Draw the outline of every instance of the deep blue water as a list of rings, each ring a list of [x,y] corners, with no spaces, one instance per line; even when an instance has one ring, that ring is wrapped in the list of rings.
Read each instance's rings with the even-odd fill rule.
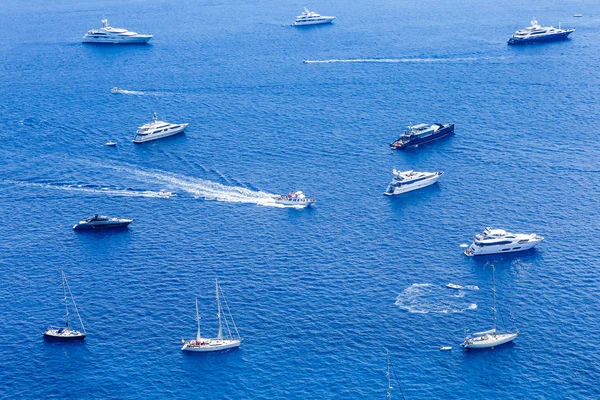
[[[600,4],[593,1],[506,2],[450,1],[403,2],[329,0],[321,3],[249,1],[29,1],[5,0],[0,11],[0,140],[0,330],[0,398],[141,398],[264,399],[385,398],[387,347],[403,390],[408,399],[441,398],[600,398],[600,330],[598,213],[600,97]],[[219,278],[245,343],[238,351],[192,356],[180,352],[180,339],[195,336],[194,296],[199,296],[204,335],[216,334],[214,278]],[[466,258],[459,247],[487,225],[546,236],[547,240],[532,252],[479,259]],[[491,327],[491,264],[496,266],[499,320],[511,327],[510,314],[522,333],[514,344],[483,352],[462,352],[458,347],[465,328],[481,330]],[[60,268],[65,270],[89,334],[84,344],[45,343],[41,334],[47,325],[58,323],[62,315]],[[455,122],[456,136],[418,149],[392,153],[387,146],[409,122]],[[515,30],[526,25],[533,15],[542,23],[578,27],[569,42],[511,48],[504,43]],[[83,46],[79,39],[89,29],[100,26],[102,14],[115,26],[156,35],[150,46]],[[445,171],[438,185],[394,199],[382,195],[394,168]],[[185,135],[137,146],[130,143],[137,126],[149,121],[154,110],[167,121],[191,123]],[[78,233],[70,228],[76,220],[95,212],[135,218],[128,232]],[[299,189],[320,201],[315,210],[282,209],[265,205],[267,195]],[[287,26],[305,5],[338,18],[332,26],[304,29]],[[480,287],[460,293],[444,288],[447,282]],[[303,60],[357,60],[366,62],[304,64]],[[163,200],[154,193],[163,188],[179,194]],[[113,95],[112,85],[142,93]],[[120,142],[116,149],[101,146],[108,138]],[[451,352],[439,352],[439,345],[455,346]]]

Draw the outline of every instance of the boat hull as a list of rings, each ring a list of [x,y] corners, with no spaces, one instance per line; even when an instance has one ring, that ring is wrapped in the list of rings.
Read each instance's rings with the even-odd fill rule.
[[[473,338],[465,340],[461,345],[462,348],[467,349],[481,349],[492,348],[511,342],[516,339],[519,333],[506,334],[488,335],[480,338]]]
[[[415,184],[404,185],[399,187],[395,187],[393,192],[390,193],[389,190],[383,193],[388,196],[398,195],[425,188],[432,185],[436,183],[442,174],[443,173],[437,173],[437,175],[414,183]]]
[[[83,333],[78,332],[78,334],[68,335],[64,335],[58,334],[52,331],[46,331],[43,335],[44,339],[54,341],[80,341],[85,339],[86,335],[87,334]]]
[[[212,352],[221,351],[229,349],[236,348],[240,347],[242,340],[230,340],[216,341],[212,340],[204,345],[200,345],[190,344],[190,342],[184,344],[181,350],[187,352]]]
[[[276,200],[276,203],[286,207],[295,208],[308,208],[316,206],[316,201],[304,201],[306,202],[298,201],[299,202],[280,200]]]
[[[508,40],[507,45],[520,45],[538,43],[551,42],[567,40],[569,35],[574,31],[572,30],[556,34],[543,36],[539,37],[530,37],[521,39],[519,38],[512,37]]]
[[[453,134],[454,132],[454,124],[448,124],[450,125],[440,128],[435,134],[422,138],[418,137],[414,139],[409,142],[403,142],[398,140],[389,145],[395,150],[407,148],[421,145],[438,140]]]
[[[86,35],[82,40],[83,43],[92,44],[145,44],[149,42],[153,37],[152,35],[139,35],[135,37],[105,37],[93,38]]]
[[[533,248],[543,240],[533,240],[529,242],[524,244],[515,243],[503,245],[493,246],[475,247],[472,245],[464,251],[464,254],[470,257],[475,256],[489,255],[496,254],[517,252],[529,250]]]
[[[87,223],[81,224],[83,223],[75,224],[73,227],[74,230],[98,230],[115,229],[119,229],[126,228],[132,221],[130,220],[125,222],[106,224],[99,224],[91,225]]]
[[[331,24],[335,18],[332,18],[328,19],[324,19],[316,21],[296,21],[291,25],[294,26],[307,26],[316,25]]]
[[[132,143],[138,144],[147,142],[161,139],[179,134],[183,132],[188,125],[189,124],[181,124],[181,127],[172,131],[168,132],[161,133],[156,135],[136,135]]]

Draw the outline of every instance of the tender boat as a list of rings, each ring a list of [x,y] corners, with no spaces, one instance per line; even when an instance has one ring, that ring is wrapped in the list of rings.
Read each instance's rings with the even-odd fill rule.
[[[133,142],[137,144],[150,141],[164,138],[175,135],[184,131],[188,124],[173,124],[158,120],[158,115],[154,113],[152,122],[143,125],[139,127],[135,136]]]
[[[540,42],[548,42],[566,40],[571,33],[575,31],[575,29],[561,29],[559,24],[559,28],[555,28],[551,26],[544,27],[539,25],[538,21],[534,18],[531,22],[531,26],[516,31],[508,41],[508,45],[516,45]]]
[[[315,12],[310,11],[305,7],[301,15],[298,16],[292,25],[295,26],[304,26],[311,25],[326,24],[331,23],[337,17],[331,16],[322,16]]]
[[[103,19],[102,22],[103,26],[99,29],[94,29],[87,32],[84,36],[82,40],[85,43],[97,43],[120,44],[145,44],[154,37],[149,34],[140,34],[124,29],[111,27],[109,24],[107,19]]]
[[[300,208],[310,207],[316,205],[316,200],[311,198],[307,198],[302,191],[295,191],[297,192],[292,192],[287,195],[279,195],[275,197],[275,202],[282,205]]]
[[[580,17],[583,17],[583,15],[579,13],[576,13],[572,16],[578,18]]]
[[[211,352],[224,350],[232,348],[236,348],[240,346],[243,340],[240,336],[224,296],[217,279],[216,282],[216,296],[218,310],[217,315],[219,323],[219,328],[217,338],[202,338],[200,328],[200,319],[198,309],[198,301],[196,297],[196,310],[197,332],[196,339],[186,341],[182,339],[183,346],[180,350],[190,352]],[[221,302],[221,297],[223,297],[227,311],[236,335],[232,335],[227,317],[225,317],[225,326],[228,332],[228,336],[224,338],[223,331],[222,314],[223,308]]]
[[[117,142],[113,141],[108,141],[103,145],[106,146],[113,147],[117,145]]]
[[[80,221],[72,227],[76,230],[85,230],[108,229],[123,228],[128,226],[133,220],[133,219],[110,217],[96,214]]]
[[[177,196],[176,194],[169,191],[162,189],[164,190],[160,190],[157,194],[159,195],[157,196],[168,198],[172,197]]]
[[[124,93],[124,89],[122,89],[118,87],[114,86],[116,87],[111,88],[111,93],[114,94],[119,94]]]
[[[486,331],[474,333],[465,337],[463,342],[459,345],[465,349],[471,348],[475,349],[492,348],[512,341],[520,334],[519,330],[507,333],[498,333],[496,325],[496,301],[495,278],[495,269],[492,265],[493,271],[493,317],[493,329]]]
[[[463,286],[451,283],[448,283],[446,286],[447,288],[456,289],[458,290],[463,289]]]
[[[452,350],[452,347],[450,346],[440,346],[440,351],[448,351]]]
[[[400,171],[393,169],[394,178],[392,180],[389,184],[384,194],[389,196],[401,194],[427,187],[436,183],[443,174],[443,172],[418,172],[410,170],[408,171]]]
[[[534,234],[514,234],[501,229],[493,229],[488,227],[480,234],[475,235],[473,243],[464,251],[464,255],[471,256],[486,255],[493,254],[513,252],[529,250],[544,240],[544,237]]]
[[[407,130],[395,141],[389,145],[395,150],[425,144],[450,135],[454,133],[454,124],[443,124],[435,123],[430,125],[421,123],[416,125],[408,126]]]
[[[84,340],[86,336],[86,332],[75,302],[64,271],[61,270],[61,274],[64,297],[64,301],[66,309],[66,313],[65,316],[66,322],[64,327],[49,326],[43,334],[44,338],[63,341],[67,341]],[[83,332],[71,328],[69,317],[69,302],[67,296],[67,291],[69,295],[74,308],[77,314]]]

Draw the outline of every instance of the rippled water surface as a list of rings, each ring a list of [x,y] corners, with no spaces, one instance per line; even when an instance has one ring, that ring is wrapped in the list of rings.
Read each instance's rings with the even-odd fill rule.
[[[600,56],[600,6],[595,2],[498,2],[455,1],[411,2],[329,0],[318,4],[254,1],[246,2],[146,1],[54,2],[5,0],[0,13],[0,140],[0,329],[0,398],[378,399],[386,396],[386,347],[390,352],[400,386],[407,398],[600,398],[598,235]],[[182,354],[179,340],[195,336],[194,297],[199,297],[204,336],[217,334],[214,277],[219,277],[244,342],[240,349],[217,354]],[[487,225],[547,237],[534,252],[477,259],[464,257],[461,246]],[[89,334],[84,343],[45,343],[41,335],[47,325],[59,323],[62,315],[60,267],[65,270]],[[496,267],[499,325],[521,329],[517,341],[492,351],[464,352],[458,348],[465,329],[485,330],[491,327],[492,265]],[[455,122],[457,135],[428,146],[392,153],[388,146],[408,123]],[[541,23],[577,27],[570,41],[540,46],[508,47],[505,40],[535,15]],[[90,46],[79,43],[84,32],[99,25],[104,14],[113,25],[156,35],[148,46]],[[437,185],[400,197],[382,196],[394,168],[445,172]],[[150,121],[154,111],[164,120],[191,124],[183,135],[141,145],[131,143],[136,127]],[[78,219],[97,212],[135,219],[128,231],[77,233],[70,228]],[[333,25],[303,29],[288,26],[305,5],[338,17]],[[315,209],[303,210],[275,207],[272,195],[301,189],[319,201]],[[445,288],[449,282],[468,287],[464,291]],[[161,188],[178,194],[173,198],[160,197]],[[119,141],[116,149],[102,146],[109,139]],[[451,352],[439,352],[441,345],[454,346]],[[111,95],[113,85],[127,91]]]

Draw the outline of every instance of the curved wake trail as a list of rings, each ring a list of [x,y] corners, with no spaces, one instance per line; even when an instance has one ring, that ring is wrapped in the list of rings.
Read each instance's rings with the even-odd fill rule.
[[[455,58],[414,58],[382,59],[373,58],[359,59],[339,59],[317,60],[304,60],[303,62],[307,64],[318,64],[341,63],[443,63],[466,62],[476,61],[485,59],[480,57],[457,57]]]
[[[477,304],[468,302],[464,300],[465,294],[464,292],[455,293],[442,286],[438,286],[426,283],[428,284],[413,284],[401,292],[396,299],[395,305],[412,313],[420,313],[424,314],[431,313],[440,313],[444,314],[455,313],[461,313],[468,310],[473,310],[477,308]],[[477,290],[473,287],[470,287],[471,290]]]
[[[91,187],[87,185],[78,184],[74,185],[61,185],[45,183],[26,182],[22,181],[4,180],[0,180],[0,184],[6,184],[16,186],[35,188],[66,191],[87,193],[88,194],[98,194],[111,196],[132,197],[164,198],[168,198],[170,197],[155,191],[142,191],[130,189],[121,189],[106,187]]]
[[[150,182],[159,182],[186,192],[197,198],[226,202],[241,203],[250,203],[265,206],[284,207],[274,201],[276,195],[261,191],[255,191],[242,187],[225,185],[207,180],[174,174],[161,171],[145,169],[145,170],[129,167],[108,166],[108,167],[129,173]]]

